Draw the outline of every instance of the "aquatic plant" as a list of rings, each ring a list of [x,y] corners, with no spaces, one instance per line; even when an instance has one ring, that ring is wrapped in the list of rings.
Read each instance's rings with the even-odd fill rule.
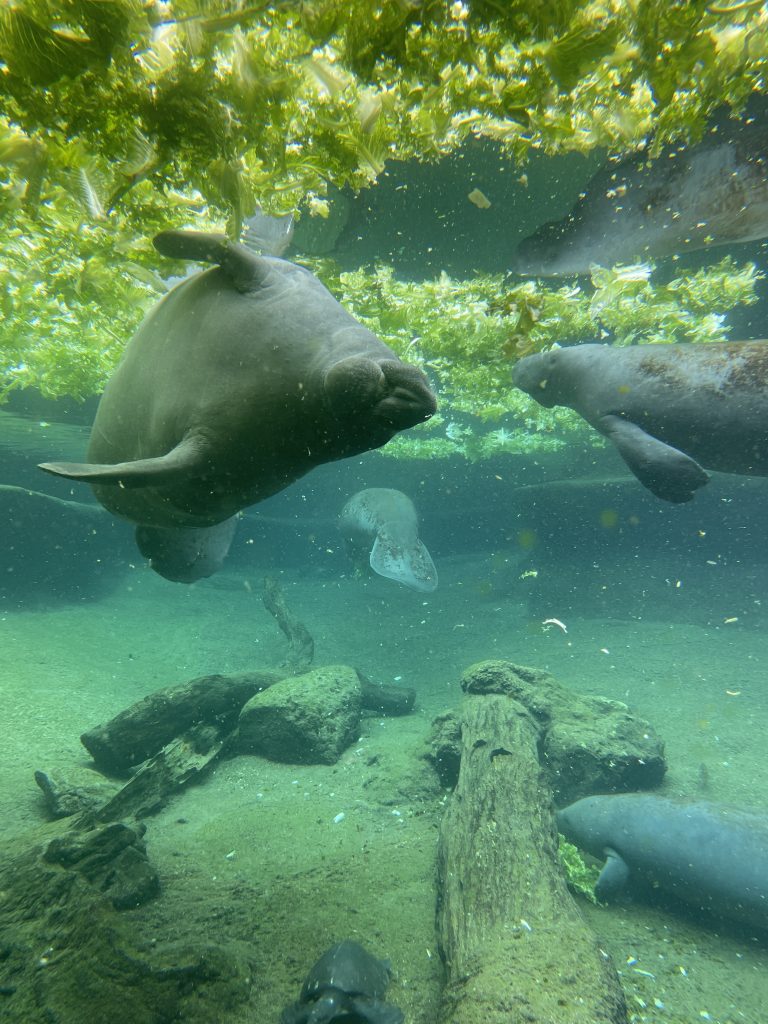
[[[579,849],[568,841],[562,835],[558,835],[558,854],[569,888],[574,892],[584,897],[593,903],[597,903],[594,890],[600,873],[600,867],[587,865]]]
[[[763,82],[768,49],[768,12],[761,3],[669,5],[665,0],[514,4],[430,0],[382,4],[376,0],[314,0],[313,4],[242,2],[235,0],[109,0],[14,0],[0,8],[0,304],[0,391],[34,385],[47,394],[83,397],[100,389],[137,322],[162,288],[149,238],[168,223],[222,227],[234,238],[258,203],[269,213],[297,209],[309,217],[326,215],[328,185],[363,188],[375,181],[386,160],[437,160],[472,135],[491,138],[521,161],[533,150],[587,152],[599,146],[621,152],[651,145],[700,136],[708,114],[725,101],[737,111]],[[591,298],[575,289],[547,289],[531,282],[511,288],[499,278],[400,284],[384,269],[339,277],[328,267],[329,282],[401,352],[419,357],[441,386],[452,409],[475,422],[462,442],[425,434],[433,451],[458,445],[470,458],[528,442],[478,430],[483,421],[513,416],[501,429],[534,432],[539,442],[571,422],[565,413],[540,410],[508,387],[509,359],[555,342],[610,333],[617,340],[711,340],[723,336],[722,312],[750,296],[755,270],[721,264],[719,287],[711,274],[663,286],[601,277]],[[444,304],[446,315],[427,317],[432,303]]]

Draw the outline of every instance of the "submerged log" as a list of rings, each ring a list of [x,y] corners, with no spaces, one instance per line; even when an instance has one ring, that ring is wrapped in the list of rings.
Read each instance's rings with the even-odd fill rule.
[[[291,674],[299,675],[308,671],[314,656],[314,641],[306,626],[287,608],[280,583],[272,577],[264,579],[263,601],[265,608],[274,616],[279,627],[288,639],[289,647],[283,667]]]
[[[618,979],[607,955],[602,952],[568,891],[557,856],[557,834],[551,792],[545,781],[538,757],[539,727],[530,712],[512,697],[491,694],[467,698],[462,711],[461,763],[458,782],[441,825],[438,858],[439,890],[437,920],[441,952],[448,974],[440,1024],[626,1024],[626,1007]]]
[[[201,726],[167,744],[153,757],[143,763],[128,782],[111,799],[95,812],[95,819],[100,822],[109,822],[133,817],[140,819],[160,811],[177,792],[193,780],[198,779],[208,770],[223,751],[229,734],[221,735],[214,726]]]
[[[174,739],[199,724],[213,724],[223,735],[235,728],[241,708],[255,694],[283,678],[285,673],[272,670],[263,670],[232,676],[215,675],[199,677],[181,685],[166,688],[149,695],[131,706],[106,723],[89,730],[81,736],[81,741],[93,758],[98,768],[107,773],[122,773],[152,757]]]

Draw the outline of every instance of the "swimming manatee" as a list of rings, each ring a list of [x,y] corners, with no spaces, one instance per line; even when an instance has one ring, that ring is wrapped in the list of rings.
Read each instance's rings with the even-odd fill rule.
[[[703,467],[728,473],[768,476],[768,342],[763,340],[729,343],[649,345],[622,347],[592,344],[556,349],[525,357],[513,366],[512,382],[545,407],[568,406],[613,443],[631,471],[645,487],[660,498],[677,503],[689,501],[710,479]]]
[[[140,547],[158,573],[170,579],[189,582],[216,571],[228,551],[238,511],[278,492],[316,466],[382,446],[398,432],[426,419],[435,411],[435,399],[421,370],[407,364],[345,310],[311,272],[287,261],[256,254],[220,235],[170,230],[156,236],[154,246],[165,256],[211,262],[219,266],[187,278],[170,291],[150,312],[130,342],[101,399],[91,435],[87,464],[45,463],[40,468],[57,475],[90,483],[99,501],[112,512],[137,524]]]
[[[634,877],[700,911],[768,930],[768,815],[752,813],[705,802],[689,802],[648,794],[622,794],[585,797],[557,813],[557,826],[566,839],[598,858],[607,858],[594,892],[602,900],[612,900]]]
[[[356,942],[346,939],[325,952],[311,969],[304,983],[298,1001],[283,1011],[280,1024],[332,1024],[344,1021],[360,1021],[369,1024],[402,1024],[405,1015],[398,1008],[383,1001],[390,976],[389,965],[375,958]]]
[[[379,575],[399,582],[416,591],[431,592],[438,586],[437,571],[428,551],[418,536],[418,519],[413,503],[405,494],[398,490],[387,488],[369,488],[356,493],[345,505],[340,516],[339,525],[353,558],[364,551],[372,569]]]
[[[666,145],[654,159],[648,149],[618,161],[612,160],[591,179],[571,212],[560,221],[546,223],[521,242],[514,257],[514,269],[521,274],[547,277],[588,274],[594,264],[605,267],[637,260],[660,258],[722,245],[768,238],[768,178],[764,172],[768,153],[768,102],[763,95],[753,94],[742,118],[733,118],[729,107],[720,108],[710,120],[700,142]]]

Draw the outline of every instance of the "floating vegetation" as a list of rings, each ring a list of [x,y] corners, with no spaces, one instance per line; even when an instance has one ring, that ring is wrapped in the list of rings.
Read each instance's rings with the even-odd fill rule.
[[[768,46],[768,11],[763,4],[742,5],[735,25],[732,6],[670,5],[665,1],[543,6],[536,0],[514,4],[380,3],[376,0],[319,0],[311,4],[252,4],[233,9],[227,0],[188,0],[149,5],[125,0],[16,0],[0,9],[0,49],[4,98],[0,127],[0,397],[14,387],[38,387],[45,395],[84,397],[100,390],[142,316],[164,288],[150,238],[169,224],[224,229],[235,238],[252,211],[328,216],[328,186],[360,189],[373,184],[388,160],[432,160],[454,151],[470,136],[492,138],[522,163],[532,151],[587,153],[596,147],[634,153],[651,141],[652,154],[671,141],[698,139],[713,109],[727,102],[737,112],[762,85]],[[324,271],[331,288],[403,355],[417,359],[439,383],[450,411],[470,417],[473,441],[429,436],[430,446],[458,445],[469,458],[523,444],[519,432],[535,433],[540,444],[568,419],[539,411],[509,387],[509,361],[554,343],[607,338],[617,343],[724,339],[726,310],[753,299],[755,269],[724,261],[717,267],[658,287],[642,272],[596,270],[593,291],[511,284],[496,276],[467,281],[397,282],[388,268],[338,275],[330,265]],[[515,435],[490,437],[486,421]],[[662,37],[665,60],[651,59]]]

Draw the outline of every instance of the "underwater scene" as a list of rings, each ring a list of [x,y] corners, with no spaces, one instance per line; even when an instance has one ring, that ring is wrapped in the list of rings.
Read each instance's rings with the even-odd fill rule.
[[[0,10],[0,686],[5,717],[0,754],[0,1023],[47,1024],[764,1024],[768,998],[768,7],[758,0],[557,0],[5,0]]]

